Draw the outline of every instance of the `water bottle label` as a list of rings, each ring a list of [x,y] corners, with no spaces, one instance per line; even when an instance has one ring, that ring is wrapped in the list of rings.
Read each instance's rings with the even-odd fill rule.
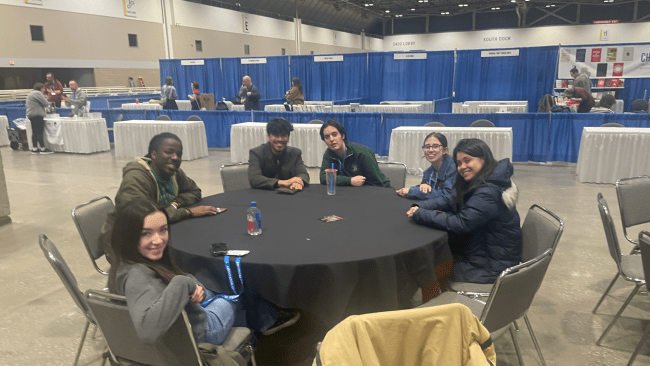
[[[248,231],[249,233],[253,233],[254,231],[254,221],[248,221]]]
[[[255,213],[256,222],[257,220],[259,230],[263,229],[262,228],[261,213],[259,210]]]

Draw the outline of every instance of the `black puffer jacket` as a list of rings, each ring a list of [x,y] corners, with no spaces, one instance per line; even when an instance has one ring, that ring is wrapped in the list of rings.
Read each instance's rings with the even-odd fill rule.
[[[417,203],[420,208],[413,214],[413,219],[418,223],[449,232],[449,245],[454,257],[454,280],[460,282],[485,283],[493,283],[503,270],[520,262],[522,247],[522,237],[520,225],[520,218],[514,206],[508,207],[502,199],[503,192],[511,186],[511,177],[513,173],[513,166],[508,159],[503,159],[496,167],[486,183],[482,184],[476,189],[467,193],[464,198],[464,205],[458,209],[454,207],[456,191],[449,195]]]

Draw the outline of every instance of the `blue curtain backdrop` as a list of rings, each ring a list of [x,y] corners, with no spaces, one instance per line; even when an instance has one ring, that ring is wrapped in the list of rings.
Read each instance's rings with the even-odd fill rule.
[[[289,75],[289,71],[288,56],[272,56],[267,58],[267,64],[241,64],[241,58],[222,58],[223,84],[223,93],[228,101],[237,94],[242,84],[242,78],[247,75],[251,77],[252,83],[259,89],[261,96],[261,100],[271,100],[276,103],[282,101],[286,92],[290,87],[291,81]]]
[[[440,51],[436,52],[423,52],[427,55],[427,59],[394,59],[395,52],[383,53],[369,53],[369,60],[370,96],[372,104],[377,104],[382,101],[387,101],[432,100],[446,98],[452,96],[452,80],[454,64],[453,51]]]
[[[494,100],[526,100],[529,104],[530,111],[536,111],[538,103],[543,95],[550,94],[554,86],[555,70],[558,49],[558,46],[539,47],[519,48],[519,56],[499,57],[481,57],[481,50],[457,50],[456,80],[455,85],[455,100],[459,102],[467,101]]]

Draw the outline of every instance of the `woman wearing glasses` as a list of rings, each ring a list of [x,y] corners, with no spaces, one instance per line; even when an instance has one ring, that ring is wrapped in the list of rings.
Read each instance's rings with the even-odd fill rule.
[[[424,171],[422,183],[420,185],[409,187],[404,187],[396,192],[401,196],[421,200],[436,198],[443,195],[447,195],[451,193],[455,181],[456,173],[456,166],[453,159],[448,154],[447,139],[443,134],[436,132],[432,132],[426,136],[423,146],[424,156],[432,165]]]

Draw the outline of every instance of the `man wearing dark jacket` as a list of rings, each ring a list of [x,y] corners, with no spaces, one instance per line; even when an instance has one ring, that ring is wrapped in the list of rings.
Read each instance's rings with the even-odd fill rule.
[[[56,106],[60,108],[64,89],[61,83],[56,78],[55,80],[54,76],[52,72],[46,74],[45,93],[44,93],[50,102],[54,102]]]
[[[310,178],[301,156],[302,153],[300,149],[286,146],[289,140],[290,132],[294,130],[290,122],[282,118],[275,118],[267,123],[267,132],[268,142],[249,151],[249,159],[248,176],[250,184],[252,188],[264,189],[287,188],[293,190],[302,190],[304,186],[308,185]]]
[[[210,206],[199,206],[189,207],[201,200],[201,189],[180,168],[182,153],[182,143],[176,135],[169,133],[162,133],[153,137],[149,145],[149,152],[145,157],[139,158],[127,164],[123,170],[123,179],[115,198],[116,211],[118,211],[134,199],[140,199],[148,201],[165,211],[169,219],[170,224],[192,217],[218,214],[217,208]],[[105,252],[110,253],[112,228],[115,221],[115,210],[108,217],[101,234]]]
[[[360,186],[367,185],[385,187],[390,187],[390,181],[379,168],[373,151],[367,147],[359,144],[348,142],[345,128],[336,120],[330,119],[323,124],[320,130],[321,139],[327,144],[328,148],[324,154],[320,172],[320,184],[326,184],[326,177],[325,170],[334,167],[337,171],[337,176],[336,185],[343,186]]]
[[[245,98],[244,104],[245,106],[245,110],[261,110],[261,105],[260,100],[261,96],[259,91],[257,87],[253,85],[250,76],[244,76],[242,80],[242,87],[240,91],[242,98]]]

